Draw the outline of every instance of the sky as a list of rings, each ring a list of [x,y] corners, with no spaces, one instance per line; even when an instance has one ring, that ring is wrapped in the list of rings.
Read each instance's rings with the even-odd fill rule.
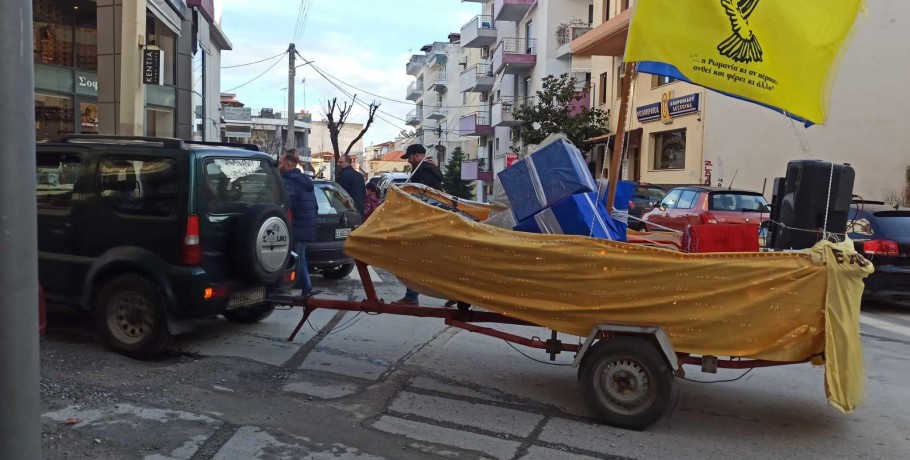
[[[288,54],[258,64],[229,68],[224,67],[262,60],[285,52],[293,39],[299,53],[325,73],[361,90],[337,83],[367,104],[375,100],[382,103],[376,120],[364,137],[364,145],[392,140],[401,130],[410,129],[402,120],[416,106],[405,99],[406,87],[414,78],[405,73],[405,66],[411,54],[422,54],[420,48],[435,41],[447,41],[449,33],[459,32],[461,27],[480,12],[481,4],[454,0],[223,0],[222,28],[233,45],[233,50],[222,52],[221,92],[231,92],[256,114],[260,108],[271,108],[283,114],[287,112]],[[324,119],[325,101],[337,97],[340,102],[350,99],[307,64],[297,69],[295,104],[296,111],[304,107],[318,120]],[[366,109],[358,106],[352,113],[349,121],[366,122]],[[404,104],[374,97],[363,91],[408,103]],[[298,16],[305,17],[304,27],[298,28]],[[252,80],[260,74],[264,75],[242,87],[229,91]],[[309,9],[309,16],[297,13]],[[295,31],[300,36],[294,41]]]

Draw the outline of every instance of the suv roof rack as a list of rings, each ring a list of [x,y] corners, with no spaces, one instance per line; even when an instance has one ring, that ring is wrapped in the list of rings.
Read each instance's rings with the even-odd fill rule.
[[[139,143],[155,143],[160,144],[164,147],[181,149],[185,147],[183,140],[175,138],[165,138],[142,136],[125,136],[109,135],[87,134],[67,134],[58,138],[57,141],[68,143],[116,143],[120,144]]]
[[[853,204],[867,204],[880,205],[884,205],[888,204],[883,201],[872,200],[856,199],[854,198],[852,201]]]
[[[184,141],[185,143],[193,145],[198,145],[219,146],[241,148],[251,151],[259,152],[261,151],[258,146],[254,144],[238,143],[219,142],[203,141]]]

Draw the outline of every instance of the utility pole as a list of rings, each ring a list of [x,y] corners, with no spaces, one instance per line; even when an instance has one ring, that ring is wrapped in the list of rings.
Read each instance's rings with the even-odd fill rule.
[[[288,122],[286,146],[287,149],[296,148],[295,136],[294,132],[295,128],[294,96],[295,76],[296,71],[295,66],[296,49],[294,43],[290,43],[288,51],[289,57],[288,101]]]
[[[0,267],[0,409],[0,459],[41,459],[39,332],[38,327],[38,270],[36,201],[32,199],[35,189],[35,140],[34,113],[32,11],[32,0],[2,0],[0,4],[0,84],[0,99],[14,109],[0,111],[0,136],[3,140],[3,154],[0,158]]]

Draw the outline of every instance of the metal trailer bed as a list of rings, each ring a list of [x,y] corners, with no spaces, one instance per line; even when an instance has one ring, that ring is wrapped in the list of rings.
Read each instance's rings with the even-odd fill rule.
[[[471,305],[459,302],[456,308],[393,305],[378,298],[366,264],[357,260],[356,265],[366,297],[363,301],[346,301],[314,298],[298,299],[280,297],[270,299],[274,304],[303,308],[303,316],[287,340],[292,342],[315,309],[322,309],[376,313],[443,319],[446,325],[485,335],[528,347],[544,350],[554,361],[556,355],[565,352],[576,353],[572,366],[578,368],[578,379],[584,391],[584,396],[597,418],[606,424],[626,429],[643,430],[671,411],[678,401],[679,391],[676,377],[685,377],[684,365],[700,365],[702,372],[716,373],[718,368],[746,369],[803,363],[809,361],[783,362],[735,358],[723,359],[713,356],[699,356],[675,352],[664,330],[658,325],[603,323],[592,329],[584,341],[569,344],[558,339],[556,331],[552,331],[550,339],[529,338],[476,324],[485,323],[539,327],[541,326],[497,313],[470,309]]]

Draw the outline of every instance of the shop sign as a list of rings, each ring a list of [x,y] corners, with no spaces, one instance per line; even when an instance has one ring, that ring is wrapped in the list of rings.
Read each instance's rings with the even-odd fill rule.
[[[506,168],[507,168],[511,167],[514,163],[518,161],[519,155],[513,152],[509,152],[511,153],[506,154]]]
[[[225,120],[238,121],[251,121],[251,108],[245,107],[232,107],[228,106],[222,108],[222,115]]]
[[[76,71],[75,76],[75,81],[74,81],[77,94],[81,95],[97,97],[98,95],[98,83],[96,74],[86,72]]]
[[[143,83],[151,85],[163,85],[163,76],[164,54],[162,50],[158,49],[145,49],[143,52],[142,73]]]
[[[699,112],[700,108],[700,94],[696,93],[676,98],[672,98],[672,92],[666,92],[662,97],[662,102],[637,107],[636,112],[637,120],[641,123],[662,120],[666,123],[671,122],[673,117],[693,113]]]

